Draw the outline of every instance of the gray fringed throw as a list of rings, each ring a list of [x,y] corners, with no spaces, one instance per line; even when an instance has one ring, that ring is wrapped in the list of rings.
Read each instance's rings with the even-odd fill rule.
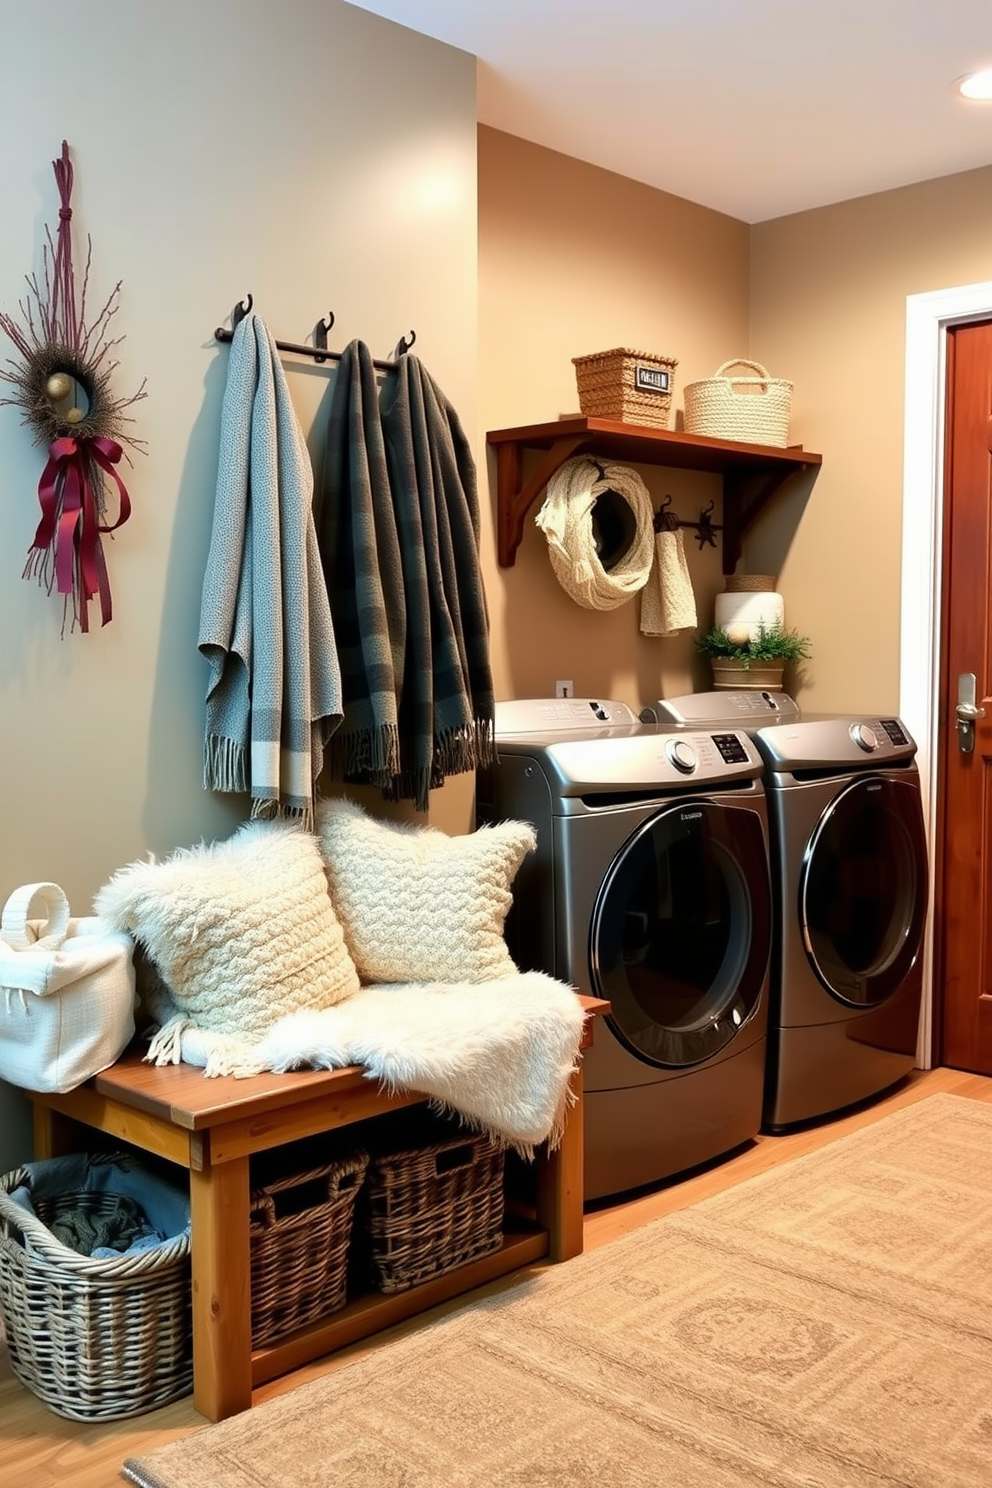
[[[408,634],[399,717],[401,770],[392,787],[393,798],[414,799],[418,810],[427,810],[429,789],[442,784],[446,776],[470,771],[493,762],[495,704],[489,657],[489,623],[479,561],[480,520],[474,458],[456,412],[417,357],[404,354],[382,396],[382,419],[406,590]]]
[[[312,826],[314,790],[327,742],[342,718],[341,681],[333,626],[312,517],[313,476],[307,448],[294,411],[275,344],[260,317],[250,312],[235,326],[222,409],[219,463],[212,533],[203,587],[198,647],[209,664],[203,782],[207,790],[251,792],[253,817],[290,816]]]

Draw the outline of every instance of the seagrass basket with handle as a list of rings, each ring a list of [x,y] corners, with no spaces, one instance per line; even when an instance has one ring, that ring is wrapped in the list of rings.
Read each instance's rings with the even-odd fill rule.
[[[723,363],[712,377],[687,384],[684,391],[684,431],[689,434],[746,443],[785,447],[788,443],[793,383],[784,379],[771,377],[764,365],[745,359],[735,359]],[[748,368],[750,373],[732,375],[731,369]]]

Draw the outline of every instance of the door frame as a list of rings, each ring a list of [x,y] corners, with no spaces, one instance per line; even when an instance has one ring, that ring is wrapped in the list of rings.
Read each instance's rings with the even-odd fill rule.
[[[931,853],[936,842],[937,781],[943,559],[944,441],[947,329],[953,325],[992,317],[992,280],[907,296],[906,307],[899,712],[917,743],[925,824]],[[933,1066],[933,885],[932,881],[924,947],[923,1003],[917,1057],[921,1069]]]

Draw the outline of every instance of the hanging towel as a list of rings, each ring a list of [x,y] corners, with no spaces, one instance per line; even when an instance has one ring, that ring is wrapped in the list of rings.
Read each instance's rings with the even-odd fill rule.
[[[316,520],[318,541],[337,640],[342,677],[344,719],[328,752],[331,772],[336,778],[389,788],[400,770],[398,713],[406,650],[406,602],[403,572],[386,462],[375,369],[369,348],[355,339],[342,353],[331,399],[320,497]]]
[[[681,528],[663,528],[655,534],[655,555],[649,582],[642,591],[640,625],[641,633],[651,636],[673,636],[681,631],[695,629],[697,624],[696,605],[689,574]]]
[[[388,794],[394,799],[413,799],[418,810],[427,811],[429,789],[441,784],[448,775],[469,772],[493,762],[495,699],[490,665],[488,613],[479,560],[480,521],[476,471],[471,449],[454,408],[417,357],[405,353],[382,394],[382,418],[405,585],[408,631],[399,715],[400,767]]]
[[[222,411],[218,473],[211,539],[203,586],[198,646],[210,667],[207,691],[204,781],[205,789],[251,792],[253,817],[289,816],[312,825],[314,788],[327,742],[342,718],[341,682],[333,625],[318,552],[312,512],[313,476],[306,445],[294,411],[275,344],[259,315],[249,311],[233,331]]]

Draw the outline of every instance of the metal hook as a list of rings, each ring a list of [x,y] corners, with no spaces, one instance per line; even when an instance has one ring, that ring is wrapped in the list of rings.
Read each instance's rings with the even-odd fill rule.
[[[678,515],[670,510],[672,499],[671,494],[666,494],[661,504],[654,515],[652,525],[656,534],[664,531],[676,531],[683,525]]]
[[[334,313],[330,311],[326,317],[322,317],[315,325],[313,333],[314,346],[320,350],[327,350],[327,335],[333,326],[335,319]],[[327,359],[323,356],[315,355],[315,360],[320,363]]]
[[[714,502],[711,500],[707,507],[701,510],[698,521],[692,525],[696,528],[696,540],[701,550],[706,545],[717,547],[716,533],[722,529],[712,521],[711,514],[714,508]]]
[[[253,303],[253,298],[250,292],[246,295],[247,304],[243,304],[240,300],[234,308],[232,315],[232,329],[238,325],[252,309]]]
[[[408,335],[401,337],[396,349],[396,358],[400,357],[410,351],[416,341],[416,332],[412,329]]]

